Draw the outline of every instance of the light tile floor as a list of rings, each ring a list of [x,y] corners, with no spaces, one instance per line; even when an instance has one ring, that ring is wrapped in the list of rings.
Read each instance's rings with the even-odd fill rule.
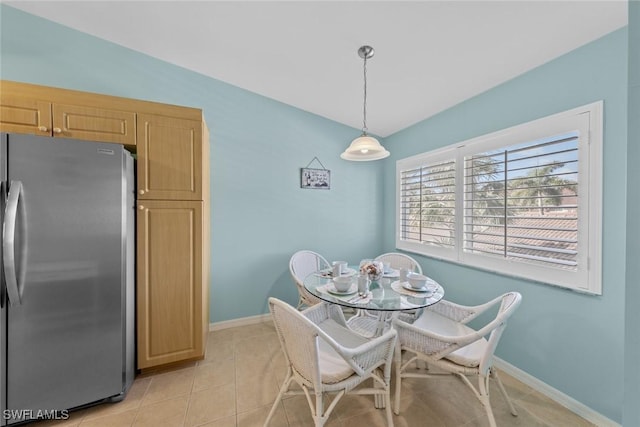
[[[263,323],[210,332],[205,360],[168,371],[139,375],[126,398],[120,403],[104,404],[73,412],[69,420],[32,423],[30,427],[54,426],[59,427],[184,426],[231,427],[262,426],[286,373],[286,368],[273,323]],[[448,376],[436,379],[404,380],[400,415],[394,417],[395,427],[488,426],[484,411],[469,389],[458,379]],[[499,426],[549,426],[576,427],[593,425],[525,385],[503,373],[501,377],[519,412],[519,417],[513,417],[497,388],[492,390],[492,405]],[[373,408],[373,398],[368,396],[347,396],[337,405],[326,427],[386,427],[384,411]],[[304,396],[288,397],[279,405],[270,427],[301,427],[314,426]]]

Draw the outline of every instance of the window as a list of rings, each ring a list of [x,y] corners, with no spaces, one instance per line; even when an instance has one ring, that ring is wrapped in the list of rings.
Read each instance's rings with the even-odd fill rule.
[[[397,221],[396,246],[401,249],[497,272],[601,295],[601,217],[602,101],[447,147],[397,161]]]

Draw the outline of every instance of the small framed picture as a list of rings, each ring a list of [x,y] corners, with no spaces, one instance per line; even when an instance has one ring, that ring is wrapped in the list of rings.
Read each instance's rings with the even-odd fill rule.
[[[301,168],[301,174],[300,178],[301,180],[300,187],[307,189],[330,189],[330,170],[326,169]]]

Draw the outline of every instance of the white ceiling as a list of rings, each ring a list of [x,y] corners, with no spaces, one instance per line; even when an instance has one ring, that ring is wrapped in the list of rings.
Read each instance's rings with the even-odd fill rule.
[[[437,113],[627,24],[627,0],[585,1],[450,1],[283,1],[3,1],[8,5],[300,108],[356,128],[362,128],[363,62],[356,52],[361,45],[368,44],[375,48],[376,54],[368,63],[367,124],[370,132],[384,137]]]

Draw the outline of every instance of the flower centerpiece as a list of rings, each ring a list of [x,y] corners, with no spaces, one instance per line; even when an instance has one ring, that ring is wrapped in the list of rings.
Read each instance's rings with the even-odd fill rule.
[[[360,264],[360,275],[367,275],[371,281],[377,281],[382,278],[383,272],[384,267],[382,261],[366,260],[362,260]]]

